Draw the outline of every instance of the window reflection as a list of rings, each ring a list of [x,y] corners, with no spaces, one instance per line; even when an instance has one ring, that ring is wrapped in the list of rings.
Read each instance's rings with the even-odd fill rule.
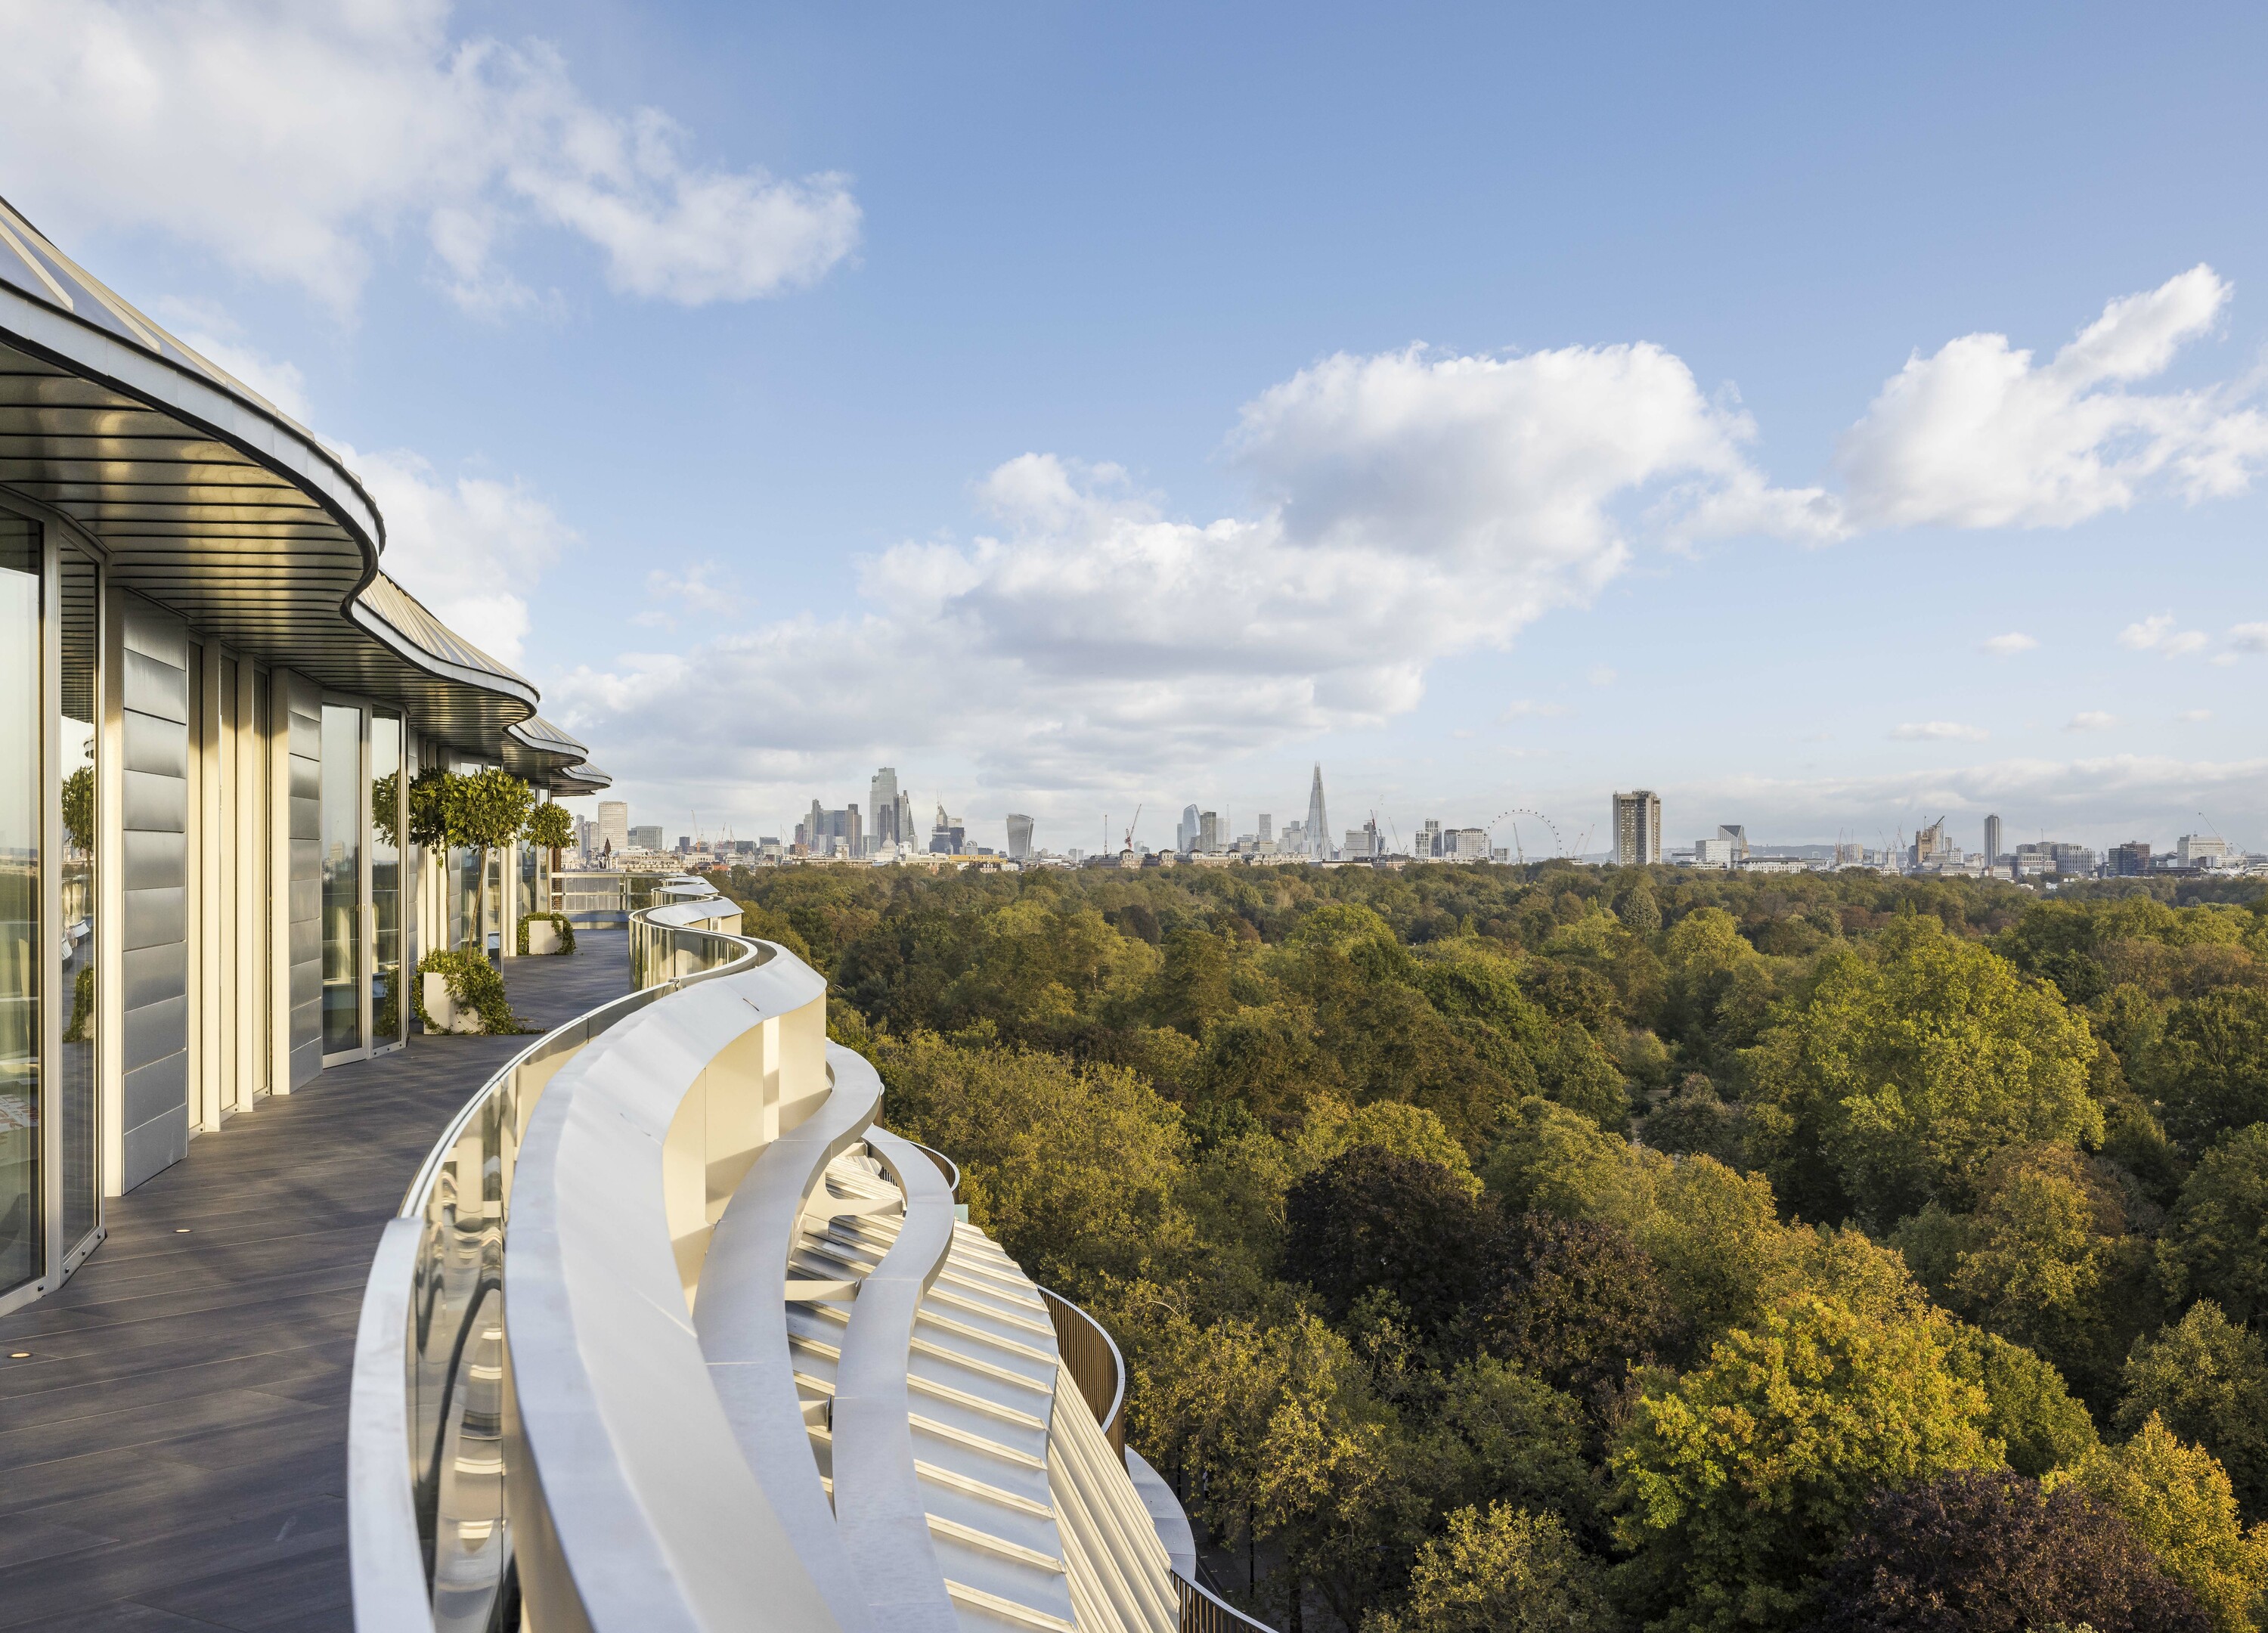
[[[372,907],[373,934],[373,961],[372,991],[373,1047],[382,1048],[401,1040],[403,1019],[401,995],[401,837],[399,826],[401,793],[402,740],[401,717],[390,710],[373,710],[370,735],[372,791]]]
[[[97,901],[98,610],[96,563],[74,546],[59,546],[60,747],[63,848],[60,869],[61,975],[57,1109],[62,1148],[63,1241],[66,1252],[77,1247],[96,1226],[99,1215],[98,1144],[99,1048]]]
[[[322,1052],[327,1055],[358,1049],[363,1042],[361,1011],[361,857],[364,794],[361,710],[357,706],[325,703],[320,710],[320,888],[322,944]]]
[[[39,1147],[39,825],[40,789],[40,534],[33,524],[0,515],[0,1292],[37,1276],[41,1269]]]

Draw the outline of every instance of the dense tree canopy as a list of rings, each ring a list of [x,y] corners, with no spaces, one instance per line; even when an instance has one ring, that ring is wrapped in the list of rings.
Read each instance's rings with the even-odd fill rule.
[[[747,923],[829,975],[831,1029],[880,1068],[887,1122],[960,1161],[973,1222],[1113,1329],[1126,1356],[1133,1441],[1181,1490],[1224,1581],[1276,1626],[1341,1629],[2073,1627],[2268,1629],[2268,907],[2251,885],[2028,889],[1970,882],[1551,865],[1043,871],[1019,874],[816,867],[734,874]],[[412,784],[412,830],[442,803]]]
[[[1904,1489],[1884,1488],[1868,1500],[1822,1583],[1814,1627],[1820,1633],[2029,1633],[2035,1629],[2085,1625],[2098,1633],[2209,1633],[2212,1625],[2188,1593],[2170,1580],[2117,1514],[2073,1488],[2043,1495],[2036,1481],[1997,1472],[1964,1472]]]

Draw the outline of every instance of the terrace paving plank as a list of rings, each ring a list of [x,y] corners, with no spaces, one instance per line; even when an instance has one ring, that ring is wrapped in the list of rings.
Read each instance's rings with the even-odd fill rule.
[[[186,1159],[105,1207],[109,1236],[63,1290],[0,1320],[0,1629],[36,1627],[52,1633],[145,1633],[351,1627],[344,1517],[346,1407],[354,1329],[371,1252],[418,1165],[451,1116],[497,1068],[532,1039],[415,1036],[406,1051],[327,1070],[298,1094],[265,1100],[193,1141]],[[627,934],[583,931],[576,957],[507,961],[504,975],[514,1008],[539,1030],[558,1025],[628,990]]]

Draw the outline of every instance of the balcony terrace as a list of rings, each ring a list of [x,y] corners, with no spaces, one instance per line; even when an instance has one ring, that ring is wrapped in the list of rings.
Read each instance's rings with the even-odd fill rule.
[[[471,1092],[530,1041],[526,1038],[418,1037],[407,1050],[329,1070],[296,1095],[268,1098],[192,1143],[187,1159],[109,1205],[109,1238],[74,1279],[48,1298],[0,1320],[0,1629],[346,1628],[353,1625],[345,1549],[346,1407],[357,1317],[378,1235],[429,1149]],[[529,1025],[546,1030],[626,991],[630,980],[626,933],[584,931],[576,957],[507,960],[510,999]]]

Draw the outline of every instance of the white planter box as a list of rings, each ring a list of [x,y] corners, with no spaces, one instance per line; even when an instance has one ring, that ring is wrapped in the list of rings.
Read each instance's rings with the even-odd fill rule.
[[[557,954],[560,950],[561,941],[558,927],[549,920],[530,919],[527,923],[528,950],[530,956]]]
[[[446,975],[434,972],[422,974],[423,1004],[431,1023],[429,1029],[438,1033],[476,1035],[483,1033],[484,1028],[477,1011],[468,1008],[460,1010],[453,999]]]

